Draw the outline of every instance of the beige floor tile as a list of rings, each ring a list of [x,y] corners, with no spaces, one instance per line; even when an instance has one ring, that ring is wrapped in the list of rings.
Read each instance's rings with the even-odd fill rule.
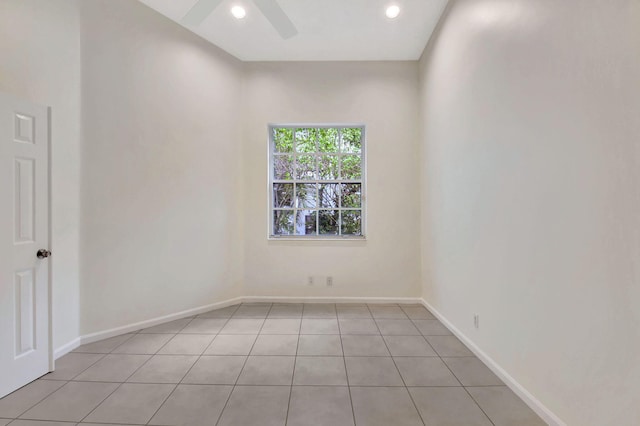
[[[300,356],[296,359],[293,385],[321,385],[340,386],[348,384],[345,368],[344,359],[341,357],[302,357]]]
[[[161,407],[153,417],[149,423],[153,425],[172,425],[191,426],[214,425],[218,419],[233,388],[232,386],[188,385],[179,385]]]
[[[369,308],[372,314],[375,319],[408,319],[407,315],[404,312],[399,306],[370,305],[369,304]]]
[[[462,387],[424,387],[422,388],[409,388],[409,391],[426,425],[432,425],[463,426],[492,426],[492,424],[476,403]]]
[[[205,351],[204,355],[248,355],[250,352],[257,337],[257,335],[217,335],[211,344]]]
[[[104,357],[104,354],[97,354],[75,353],[72,352],[65,355],[55,361],[55,371],[43,376],[42,379],[49,380],[70,380],[97,362]]]
[[[345,357],[347,372],[350,386],[403,386],[403,381],[391,357]]]
[[[303,314],[303,318],[337,318],[336,308],[335,304],[329,304],[319,303],[317,304],[304,304]]]
[[[384,339],[392,356],[396,357],[407,356],[418,356],[422,357],[427,356],[432,357],[436,357],[437,355],[433,348],[428,344],[424,337],[420,336],[385,336]]]
[[[439,321],[435,319],[426,319],[424,320],[415,320],[413,321],[416,326],[422,335],[427,336],[443,336],[452,335],[452,333]]]
[[[342,340],[343,348],[345,356],[384,356],[388,357],[391,356],[381,335],[343,335]]]
[[[428,310],[421,306],[401,306],[401,308],[404,312],[409,318],[414,320],[427,319],[436,319]]]
[[[264,319],[257,319],[235,318],[231,318],[227,323],[220,332],[220,334],[259,334],[260,331],[264,322]]]
[[[426,338],[429,343],[441,357],[475,356],[459,339],[454,336],[426,336]]]
[[[380,331],[382,335],[420,335],[420,333],[411,320],[380,319],[376,319],[376,322]]]
[[[300,356],[342,356],[343,354],[341,339],[339,335],[300,335],[299,337],[297,354]]]
[[[165,345],[174,336],[171,334],[137,334],[112,351],[112,353],[121,354],[154,354],[159,351],[161,347]]]
[[[406,388],[402,387],[351,387],[351,394],[356,423],[359,426],[424,426]]]
[[[372,316],[370,311],[366,305],[362,306],[349,306],[337,305],[337,314],[338,318],[345,319],[371,319]]]
[[[89,422],[116,423],[146,424],[173,390],[176,385],[162,384],[140,384],[126,383],[122,385],[91,413],[84,421]]]
[[[51,394],[63,386],[67,382],[44,380],[37,380],[0,399],[0,417],[7,418],[16,418],[21,414],[38,403]]]
[[[489,417],[495,426],[546,426],[545,422],[506,386],[492,386],[490,387],[468,387],[467,390],[478,404]]]
[[[74,380],[81,381],[112,382],[124,382],[140,367],[151,358],[151,355],[138,355],[116,354],[109,354],[77,376]]]
[[[264,387],[256,386],[237,386],[234,389],[224,410],[217,426],[283,426],[286,421],[290,390],[290,386],[268,386]]]
[[[235,384],[243,367],[246,360],[246,356],[202,356],[195,364],[184,378],[181,383],[194,384],[227,385],[231,385]]]
[[[242,385],[290,385],[292,381],[295,361],[295,357],[291,356],[250,356],[245,364],[238,380],[237,384]]]
[[[175,336],[159,350],[158,354],[169,355],[201,355],[214,339],[215,335],[179,334]]]
[[[195,356],[173,355],[156,355],[150,359],[127,380],[128,382],[143,383],[179,383],[199,357]]]
[[[251,352],[251,355],[296,355],[298,339],[298,335],[259,335],[255,343]]]
[[[340,334],[338,326],[338,322],[336,318],[303,318],[300,333],[303,334]]]
[[[68,382],[67,384],[46,398],[21,416],[25,419],[57,421],[77,422],[81,420],[95,408],[117,388],[118,384],[112,383]]]
[[[458,379],[464,386],[481,386],[504,385],[504,383],[481,361],[477,358],[473,357],[456,357],[454,358],[443,358],[443,360]]]
[[[339,319],[339,323],[340,333],[343,335],[379,335],[380,333],[378,327],[373,319]]]
[[[401,357],[395,358],[395,362],[404,380],[406,386],[461,386],[456,378],[447,367],[442,360],[436,357]]]
[[[353,426],[354,423],[349,390],[347,387],[329,387],[323,386],[319,387],[309,386],[294,386],[292,389],[287,422],[287,426]]]
[[[274,304],[271,309],[268,315],[268,318],[293,318],[298,319],[302,318],[303,304]]]
[[[285,335],[291,334],[296,335],[300,333],[301,320],[297,319],[273,318],[269,318],[265,320],[264,324],[260,333],[262,334]]]

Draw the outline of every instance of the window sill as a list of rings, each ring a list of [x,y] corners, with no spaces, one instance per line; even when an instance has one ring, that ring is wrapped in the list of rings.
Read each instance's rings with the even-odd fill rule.
[[[353,241],[359,241],[359,242],[367,240],[366,236],[340,237],[331,236],[327,237],[306,237],[302,236],[298,237],[290,236],[268,236],[268,241],[285,241],[289,242],[296,241],[315,242],[338,241],[346,241],[344,242]]]

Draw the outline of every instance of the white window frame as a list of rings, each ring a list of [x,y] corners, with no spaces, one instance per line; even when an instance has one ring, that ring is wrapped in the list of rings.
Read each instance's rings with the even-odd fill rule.
[[[305,240],[316,241],[339,240],[366,240],[367,206],[366,186],[367,169],[366,152],[367,148],[366,137],[366,125],[360,123],[356,124],[299,123],[277,124],[269,122],[268,127],[268,193],[268,240]],[[361,235],[341,235],[341,219],[338,235],[278,235],[274,234],[274,202],[273,185],[279,183],[294,183],[294,199],[296,194],[295,184],[299,182],[295,179],[290,181],[274,179],[274,169],[275,145],[273,135],[273,130],[279,128],[295,129],[306,128],[324,129],[331,128],[337,129],[348,128],[360,128],[362,132],[361,143],[361,180],[344,180],[340,179],[330,180],[303,180],[304,183],[348,183],[361,184]],[[295,140],[293,154],[294,159],[293,166],[295,172],[297,157],[300,153],[295,152]],[[350,154],[338,152],[338,159],[339,171],[341,166],[341,156]],[[355,210],[351,208],[341,208],[341,199],[338,208],[331,210],[340,210],[340,216],[343,210]],[[316,219],[316,232],[318,232],[319,222],[319,217]],[[317,207],[312,210],[325,210]],[[317,150],[313,155],[320,155]],[[293,211],[297,210],[294,205]],[[299,155],[310,155],[308,153]]]

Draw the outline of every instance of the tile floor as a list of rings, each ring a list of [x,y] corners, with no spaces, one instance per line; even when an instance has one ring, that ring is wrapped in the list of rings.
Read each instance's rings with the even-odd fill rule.
[[[524,426],[545,424],[446,328],[421,306],[391,305],[276,304],[242,304],[179,320],[83,346],[58,360],[57,370],[0,400],[0,426],[118,425],[153,425],[268,426],[272,425],[307,426],[325,425],[392,426],[435,425],[460,426],[505,425]]]

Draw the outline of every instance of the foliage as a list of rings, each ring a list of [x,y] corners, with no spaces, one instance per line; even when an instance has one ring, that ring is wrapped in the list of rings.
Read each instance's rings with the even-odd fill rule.
[[[274,156],[273,171],[275,180],[292,183],[274,183],[273,193],[274,199],[274,208],[279,209],[274,211],[274,233],[282,235],[305,234],[316,234],[316,228],[320,235],[361,235],[362,183],[340,183],[340,181],[359,181],[362,177],[362,128],[273,128]]]

